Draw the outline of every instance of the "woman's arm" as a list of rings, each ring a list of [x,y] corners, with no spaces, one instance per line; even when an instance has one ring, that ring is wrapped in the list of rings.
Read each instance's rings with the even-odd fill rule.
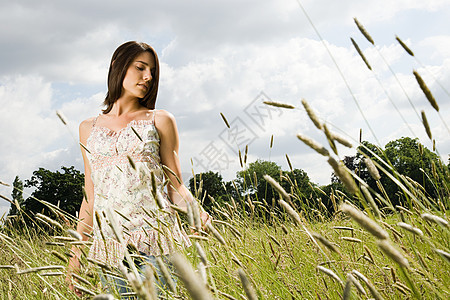
[[[84,165],[85,183],[84,188],[87,195],[83,199],[78,216],[77,232],[79,232],[84,242],[88,237],[82,233],[84,232],[91,233],[93,224],[94,191],[93,183],[91,177],[91,172],[89,162],[87,158],[85,149],[81,147],[82,156],[84,161]],[[80,266],[79,259],[81,253],[80,249],[75,246],[71,248],[75,255],[69,260],[68,273],[68,282],[71,273],[79,271]],[[79,127],[80,142],[85,146],[88,137],[92,128],[93,119],[89,119],[82,122]],[[70,288],[73,289],[73,287],[70,283]]]
[[[161,164],[167,167],[174,172],[180,181],[172,174],[169,172],[165,172],[166,176],[169,180],[168,189],[168,194],[171,201],[175,204],[184,209],[188,208],[186,202],[191,203],[195,201],[191,193],[183,183],[183,180],[181,176],[181,169],[178,155],[179,145],[179,137],[175,119],[173,115],[166,111],[162,110],[158,110],[155,117],[155,124],[160,137],[160,152]],[[203,224],[206,224],[210,218],[209,214],[206,211],[202,210],[201,217]]]

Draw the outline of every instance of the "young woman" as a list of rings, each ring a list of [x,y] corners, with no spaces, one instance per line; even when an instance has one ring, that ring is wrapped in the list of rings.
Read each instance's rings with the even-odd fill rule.
[[[80,140],[85,169],[85,186],[86,196],[81,205],[77,230],[86,241],[89,237],[83,233],[93,233],[93,241],[88,257],[116,269],[124,259],[125,251],[130,248],[141,254],[148,263],[154,263],[156,256],[166,256],[177,248],[190,245],[188,238],[179,226],[175,215],[168,205],[172,203],[184,209],[195,200],[182,182],[178,153],[179,141],[177,128],[174,116],[165,110],[155,110],[159,79],[159,64],[157,55],[153,48],[146,44],[132,41],[119,46],[114,53],[110,65],[108,77],[108,91],[104,103],[106,107],[99,116],[82,121],[79,128]],[[113,213],[118,224],[123,230],[123,244],[118,242],[108,223],[108,210]],[[101,275],[103,283],[113,284],[120,294],[128,291],[120,279],[107,280]],[[79,271],[79,250],[74,247],[75,255],[69,262],[69,271]],[[202,210],[201,217],[203,225],[210,221],[210,216]],[[166,193],[164,185],[165,180],[168,180]]]

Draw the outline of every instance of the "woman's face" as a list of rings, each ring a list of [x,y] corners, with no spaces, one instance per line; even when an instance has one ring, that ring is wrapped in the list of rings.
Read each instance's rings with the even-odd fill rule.
[[[155,67],[155,63],[153,55],[150,52],[146,51],[138,55],[130,65],[128,68],[122,84],[122,96],[126,96],[138,98],[142,98],[146,95],[149,90],[151,84],[152,77],[151,72]]]

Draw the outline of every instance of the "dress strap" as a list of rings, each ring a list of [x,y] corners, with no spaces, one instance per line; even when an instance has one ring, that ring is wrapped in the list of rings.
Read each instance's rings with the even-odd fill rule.
[[[100,115],[99,115],[96,117],[95,118],[93,122],[92,127],[94,127],[96,123],[98,118]]]
[[[154,109],[153,111],[152,122],[155,126],[155,118],[156,110]]]

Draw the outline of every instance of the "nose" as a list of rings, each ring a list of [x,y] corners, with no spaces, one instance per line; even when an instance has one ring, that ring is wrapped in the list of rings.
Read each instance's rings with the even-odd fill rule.
[[[143,78],[146,82],[147,81],[151,80],[152,76],[151,77],[151,72],[149,71],[144,73]]]

